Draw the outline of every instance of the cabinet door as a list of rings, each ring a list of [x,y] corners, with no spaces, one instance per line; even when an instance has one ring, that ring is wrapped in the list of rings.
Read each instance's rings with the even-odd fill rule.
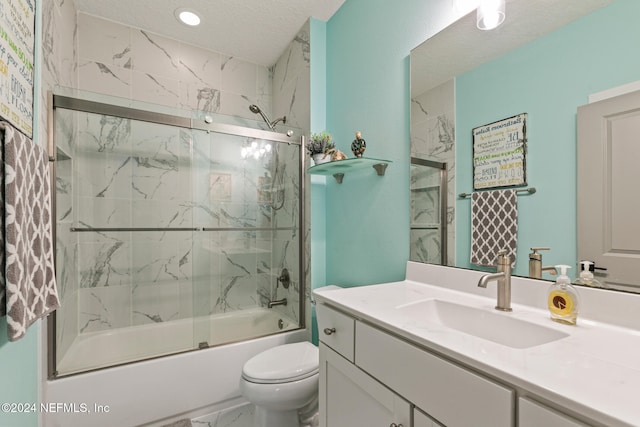
[[[525,398],[518,398],[519,409],[518,416],[518,427],[538,427],[542,426],[547,427],[586,427],[587,425],[580,422],[552,409]]]
[[[513,427],[515,420],[515,391],[448,361],[369,325],[356,320],[356,365],[445,425],[452,427]]]
[[[414,408],[414,420],[413,427],[445,427],[441,424],[440,424],[419,410]]]
[[[320,357],[320,384],[319,388],[320,422],[320,427],[367,426],[376,426],[385,427],[394,425],[399,426],[410,427],[410,404],[405,401],[352,364],[321,342],[319,347]]]

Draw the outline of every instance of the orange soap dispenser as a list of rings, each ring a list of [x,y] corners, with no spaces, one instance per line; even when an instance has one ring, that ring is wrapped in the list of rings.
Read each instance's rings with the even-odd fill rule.
[[[571,285],[571,281],[567,275],[567,269],[572,268],[567,265],[557,265],[556,269],[560,272],[554,284],[550,287],[548,295],[548,306],[550,313],[551,320],[561,323],[571,325],[576,325],[578,312],[579,298],[576,289]]]

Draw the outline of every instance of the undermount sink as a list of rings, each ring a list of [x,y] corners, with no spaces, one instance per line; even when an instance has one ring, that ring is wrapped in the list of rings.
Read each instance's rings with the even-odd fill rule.
[[[401,311],[413,321],[415,325],[426,328],[436,326],[445,327],[506,346],[518,349],[528,348],[558,340],[568,336],[567,333],[526,321],[514,318],[509,314],[499,314],[489,310],[469,306],[436,299],[429,299],[399,306],[395,308]]]

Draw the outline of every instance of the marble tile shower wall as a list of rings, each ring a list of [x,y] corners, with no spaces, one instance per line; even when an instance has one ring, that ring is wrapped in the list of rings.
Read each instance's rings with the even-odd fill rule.
[[[73,165],[71,158],[65,158],[59,154],[56,171],[56,201],[57,207],[56,214],[57,218],[56,237],[56,265],[58,289],[61,299],[66,303],[58,309],[56,335],[58,354],[63,355],[77,336],[78,310],[78,288],[77,273],[78,247],[74,244],[75,237],[70,229],[72,222],[72,212],[71,208],[73,195],[72,184]]]
[[[447,162],[448,178],[448,199],[447,219],[448,231],[447,244],[448,252],[447,257],[450,264],[455,263],[455,181],[455,109],[454,80],[445,83],[411,99],[411,156],[441,162]],[[427,262],[437,262],[440,258],[439,234],[431,230],[412,230],[410,239],[412,259]],[[432,191],[412,192],[412,216],[411,223],[431,221],[427,218],[433,217],[433,211],[435,198]],[[425,185],[430,178],[423,176],[421,185]]]
[[[298,285],[301,277],[304,277],[306,301],[306,307],[310,306],[311,285],[310,258],[310,195],[308,191],[302,192],[297,183],[298,152],[291,149],[283,150],[281,155],[288,167],[284,175],[286,204],[274,213],[274,222],[279,228],[299,224],[299,213],[297,201],[302,196],[305,208],[304,227],[296,227],[293,232],[279,231],[274,242],[274,263],[278,274],[284,266],[290,271],[292,283],[288,290],[276,283],[272,295],[273,299],[287,298],[289,305],[273,307],[292,319],[300,320],[298,309],[300,298]],[[311,85],[310,68],[310,51],[311,47],[310,22],[306,22],[272,68],[272,100],[274,117],[287,116],[287,123],[302,130],[308,136],[310,131],[310,89]],[[297,245],[298,233],[302,233],[303,244],[305,248],[304,271],[298,271],[299,251]],[[311,325],[311,310],[307,309],[305,315],[305,325]],[[310,188],[309,175],[304,172],[305,188]]]
[[[78,13],[78,89],[185,110],[194,110],[255,119],[255,115],[248,110],[248,105],[257,104],[271,116],[272,72],[268,67],[261,66],[151,33],[83,13]]]
[[[246,170],[229,171],[210,159],[195,134],[149,132],[145,125],[112,118],[71,114],[57,121],[57,145],[69,158],[59,162],[58,187],[69,194],[58,199],[58,223],[67,226],[111,226],[152,227],[154,223],[178,228],[210,222],[216,226],[295,226],[294,231],[246,233],[159,233],[145,232],[144,237],[130,233],[76,233],[57,231],[59,274],[65,275],[66,307],[58,311],[58,354],[62,356],[77,334],[188,317],[196,313],[215,313],[266,304],[270,299],[287,297],[290,304],[273,308],[298,320],[298,284],[302,273],[310,284],[308,269],[298,272],[298,211],[297,198],[302,195],[297,180],[298,154],[283,150],[280,171],[274,170],[273,177],[281,177],[271,197],[283,207],[276,210],[261,204],[264,170],[255,172],[242,191],[254,193],[253,203],[229,204],[227,182],[213,182],[213,175],[230,175],[231,183],[247,177]],[[272,117],[287,115],[288,123],[309,133],[309,26],[308,21],[273,68],[262,67],[82,13],[76,14],[73,2],[44,1],[43,32],[48,38],[43,47],[46,72],[44,88],[54,88],[59,85],[187,110],[196,110],[256,119],[247,107],[254,102]],[[285,266],[292,275],[292,286],[286,291],[273,280]],[[189,175],[183,166],[190,142],[193,148],[193,165],[199,172]],[[205,206],[205,201],[226,206],[216,211]],[[306,247],[310,246],[308,225],[303,231]],[[271,253],[265,248],[267,241],[274,243]],[[93,142],[75,147],[73,141]],[[88,158],[105,163],[83,163]],[[177,196],[167,196],[177,188]],[[254,251],[247,254],[245,245]],[[133,143],[137,135],[144,137]]]
[[[275,117],[287,116],[287,123],[295,127],[306,130],[310,129],[310,51],[311,47],[310,38],[310,25],[308,20],[273,67],[273,80],[272,84],[273,92],[273,109]]]
[[[64,354],[77,336],[78,313],[77,309],[78,295],[78,286],[75,268],[77,257],[77,247],[74,233],[68,232],[71,219],[72,187],[71,187],[72,161],[69,156],[73,152],[69,141],[72,141],[73,117],[68,115],[58,122],[57,128],[64,137],[55,138],[64,155],[59,155],[57,166],[57,208],[56,213],[58,225],[67,223],[66,227],[59,227],[56,235],[57,257],[56,257],[58,277],[63,279],[58,281],[59,291],[62,300],[67,302],[64,308],[58,309],[57,322],[57,350],[59,355]],[[77,32],[76,19],[77,10],[73,1],[50,0],[42,0],[41,5],[42,26],[41,61],[38,65],[40,70],[40,84],[39,101],[40,109],[37,143],[45,145],[49,137],[48,122],[48,92],[59,86],[76,87],[77,56],[76,41]]]
[[[48,138],[48,124],[47,120],[48,92],[59,86],[77,88],[77,31],[76,18],[77,12],[74,1],[56,0],[42,0],[42,44],[42,60],[40,70],[40,107],[39,128],[40,142],[43,146]],[[64,147],[68,153],[68,147]]]

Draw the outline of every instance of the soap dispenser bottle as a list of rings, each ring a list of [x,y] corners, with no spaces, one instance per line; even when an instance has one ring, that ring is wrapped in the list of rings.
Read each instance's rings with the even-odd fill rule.
[[[548,297],[548,307],[550,312],[550,316],[553,321],[570,325],[574,325],[577,323],[578,307],[579,303],[578,298],[578,293],[572,285],[570,280],[566,273],[570,266],[564,265],[557,265],[556,269],[560,272],[554,284],[550,287]]]
[[[602,283],[595,278],[593,273],[595,269],[595,264],[591,261],[584,260],[580,261],[581,267],[579,278],[574,281],[574,284],[578,284],[593,287],[602,287]]]

